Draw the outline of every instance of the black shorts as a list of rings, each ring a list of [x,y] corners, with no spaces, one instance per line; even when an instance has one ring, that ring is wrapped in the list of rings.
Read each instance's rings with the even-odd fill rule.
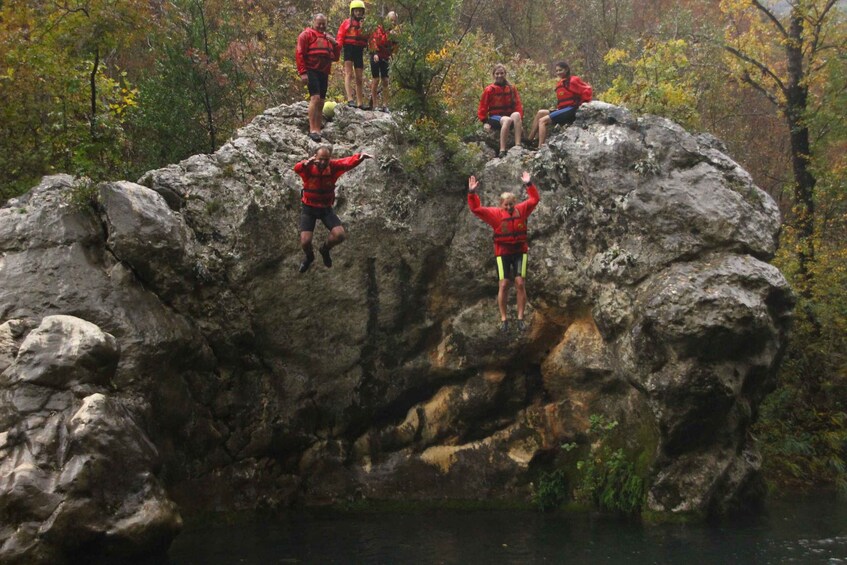
[[[498,272],[498,280],[502,280],[507,279],[514,282],[516,276],[526,278],[527,258],[527,253],[516,253],[507,255],[497,256],[496,260]]]
[[[334,228],[342,225],[341,221],[334,211],[332,207],[323,208],[310,206],[302,203],[299,228],[301,232],[313,232],[315,228],[317,220],[321,220],[328,230],[332,230]]]
[[[343,61],[352,61],[354,68],[364,69],[364,46],[343,45]]]
[[[384,59],[380,59],[377,63],[373,59],[373,55],[371,55],[370,64],[372,78],[376,79],[381,77],[386,79],[389,75],[389,61]]]
[[[497,130],[501,129],[501,124],[500,119],[501,121],[502,116],[489,116],[488,120],[486,121],[492,128],[493,129]]]
[[[576,114],[577,107],[565,107],[551,112],[549,116],[554,124],[563,125],[568,125],[574,123]]]
[[[309,69],[307,70],[308,84],[308,91],[310,96],[318,95],[321,98],[325,98],[328,87],[328,75],[315,70]]]

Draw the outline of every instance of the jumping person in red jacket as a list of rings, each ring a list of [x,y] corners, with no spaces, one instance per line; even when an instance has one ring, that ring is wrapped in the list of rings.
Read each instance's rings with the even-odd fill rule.
[[[530,175],[527,171],[523,171],[521,178],[527,190],[528,198],[522,202],[516,204],[516,196],[510,192],[501,193],[499,207],[482,207],[480,199],[476,191],[479,185],[475,176],[470,176],[468,184],[468,204],[471,211],[494,229],[494,242],[499,282],[499,290],[497,299],[501,320],[501,332],[508,332],[507,309],[507,299],[510,282],[514,281],[517,298],[517,327],[519,331],[525,330],[524,313],[527,297],[525,286],[528,247],[527,242],[527,219],[539,202],[540,198],[536,187],[532,184]]]
[[[388,112],[387,104],[389,97],[389,62],[397,43],[390,37],[396,34],[397,18],[396,12],[392,11],[385,16],[389,26],[388,32],[383,25],[379,24],[369,40],[370,64],[372,78],[371,89],[371,107],[377,110],[377,96],[381,91],[383,104],[381,111]]]
[[[363,108],[363,82],[364,50],[368,43],[369,38],[362,28],[362,23],[365,16],[365,3],[361,0],[352,0],[349,5],[350,11],[350,17],[342,22],[337,34],[337,42],[343,47],[345,90],[348,101],[348,105]],[[354,74],[355,76],[355,104],[353,97],[353,88]]]
[[[335,183],[341,175],[357,166],[364,160],[373,157],[366,153],[357,154],[341,159],[331,160],[332,150],[331,146],[322,146],[308,159],[297,163],[293,170],[303,179],[302,202],[300,221],[300,244],[306,256],[299,268],[300,273],[306,272],[315,258],[312,244],[313,234],[317,220],[321,220],[330,232],[326,242],[318,249],[327,268],[332,266],[330,250],[344,241],[346,236],[342,223],[332,208],[335,200]]]
[[[592,101],[592,87],[577,76],[571,76],[569,65],[565,62],[557,62],[555,72],[560,79],[556,86],[557,104],[557,109],[553,111],[543,109],[538,111],[534,119],[528,139],[534,139],[537,133],[539,148],[545,144],[548,130],[553,124],[571,124],[575,119],[576,112],[580,105]]]
[[[522,123],[523,107],[517,89],[506,81],[506,69],[504,65],[498,63],[493,70],[494,83],[485,88],[481,97],[478,109],[478,118],[484,125],[484,130],[500,129],[500,148],[498,156],[501,158],[505,157],[510,127],[514,127],[515,146],[521,146]]]
[[[305,29],[298,37],[295,55],[297,71],[308,90],[310,97],[308,114],[309,120],[309,137],[315,141],[321,141],[322,114],[332,62],[339,59],[340,47],[332,36],[326,33],[327,20],[323,14],[316,14],[313,19],[312,27]]]

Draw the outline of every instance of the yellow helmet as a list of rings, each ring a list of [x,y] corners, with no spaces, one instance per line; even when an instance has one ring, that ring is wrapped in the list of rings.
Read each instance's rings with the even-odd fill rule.
[[[352,10],[356,8],[360,8],[364,10],[366,8],[364,3],[363,0],[352,0],[349,7],[352,14]]]

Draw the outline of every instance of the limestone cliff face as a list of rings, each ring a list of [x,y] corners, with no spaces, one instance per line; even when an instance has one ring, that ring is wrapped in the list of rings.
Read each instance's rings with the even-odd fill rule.
[[[340,178],[337,208],[350,238],[334,252],[335,266],[327,270],[318,260],[307,274],[298,274],[299,179],[291,167],[317,148],[306,136],[306,105],[276,107],[258,117],[213,155],[201,155],[146,175],[138,181],[101,184],[96,208],[81,209],[68,203],[73,178],[56,176],[0,209],[0,320],[24,329],[0,341],[6,391],[22,379],[11,372],[28,331],[50,315],[72,315],[113,336],[119,353],[108,381],[113,402],[127,408],[155,446],[162,467],[149,467],[183,508],[235,508],[352,498],[526,498],[536,469],[562,457],[561,443],[585,443],[589,415],[602,414],[619,422],[625,445],[648,460],[649,511],[705,515],[730,511],[756,497],[759,457],[747,431],[762,397],[772,386],[794,301],[782,274],[766,262],[774,252],[780,219],[775,205],[712,137],[691,135],[666,119],[636,116],[597,101],[582,108],[578,120],[538,152],[512,150],[506,158],[489,160],[479,173],[483,203],[493,206],[500,191],[519,189],[520,170],[530,170],[542,196],[530,222],[529,330],[504,337],[497,333],[496,282],[490,229],[467,211],[464,177],[436,192],[425,192],[397,158],[404,134],[388,115],[343,108],[325,131],[339,156],[364,150],[377,156]],[[6,408],[2,422],[11,429],[24,417]],[[76,408],[86,399],[81,392],[68,401]],[[0,456],[10,457],[7,435]]]

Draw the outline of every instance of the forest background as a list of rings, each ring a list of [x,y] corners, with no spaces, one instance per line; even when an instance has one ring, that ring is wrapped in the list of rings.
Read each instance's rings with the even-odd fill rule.
[[[594,88],[596,98],[640,112],[667,116],[692,131],[710,132],[725,142],[730,153],[779,204],[784,219],[776,265],[785,273],[798,295],[797,317],[777,388],[763,403],[754,432],[763,447],[767,479],[778,490],[830,483],[847,494],[847,90],[847,2],[832,0],[400,0],[368,2],[367,27],[373,27],[391,9],[400,15],[400,47],[392,63],[393,106],[412,142],[402,161],[408,171],[447,162],[433,182],[433,191],[449,176],[463,179],[480,161],[462,140],[480,128],[475,115],[480,92],[490,82],[493,63],[503,62],[522,96],[527,124],[537,109],[555,107],[553,66],[562,59]],[[213,152],[241,126],[269,107],[308,99],[296,73],[293,45],[316,11],[327,14],[331,34],[348,14],[348,1],[250,0],[0,0],[0,204],[30,188],[45,174],[66,172],[91,181],[139,178],[143,172],[198,154]],[[328,99],[344,100],[339,64],[333,71]]]

